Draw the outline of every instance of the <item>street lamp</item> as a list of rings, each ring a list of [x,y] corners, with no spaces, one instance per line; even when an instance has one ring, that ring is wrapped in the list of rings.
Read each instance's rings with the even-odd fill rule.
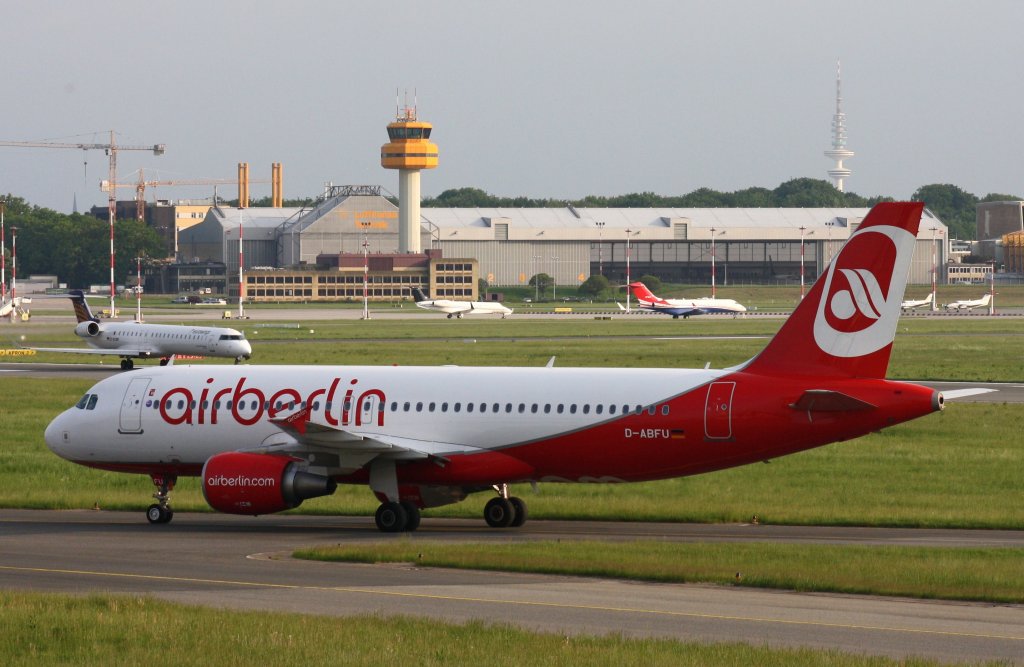
[[[595,222],[595,224],[598,228],[599,234],[599,275],[603,275],[603,229],[606,223],[598,221],[600,222]]]
[[[711,298],[715,298],[716,294],[716,251],[715,247],[716,237],[716,228],[710,228],[711,236]],[[724,235],[726,231],[722,231],[717,235]]]
[[[540,284],[538,269],[539,264],[539,260],[542,259],[542,256],[538,255],[533,256],[534,275],[533,279],[535,283],[535,302],[539,302],[539,282]]]
[[[12,237],[12,272],[11,295],[11,301],[14,302],[16,298],[16,268],[17,264],[16,257],[16,239],[18,228],[16,227],[11,227]]]
[[[937,262],[936,239],[936,232],[941,233],[936,226],[931,228],[932,236],[932,288],[931,311],[934,312],[937,310],[936,301],[936,288],[938,267]]]
[[[560,258],[556,256],[550,258],[552,266],[552,300],[557,301],[556,297],[557,273],[557,262]]]
[[[370,223],[367,221],[360,221],[359,223],[363,230],[363,240],[362,244],[364,259],[363,304],[363,314],[362,319],[366,320],[370,319],[368,308],[368,230]]]
[[[640,234],[639,230],[634,232],[634,231],[626,228],[626,281],[627,297],[626,312],[631,313],[630,307],[631,283],[630,264],[631,248],[630,244],[631,236]]]
[[[805,244],[804,240],[806,227],[802,226],[799,229],[801,233],[800,240],[800,299],[803,300],[805,293],[805,266],[804,262],[805,258]],[[812,230],[805,235],[813,235],[814,231]]]
[[[6,282],[5,251],[4,224],[4,216],[6,203],[6,199],[0,199],[0,306],[4,305],[6,301]]]

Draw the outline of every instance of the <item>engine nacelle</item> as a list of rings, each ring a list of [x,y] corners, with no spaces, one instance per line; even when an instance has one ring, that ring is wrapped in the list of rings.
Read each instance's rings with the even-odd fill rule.
[[[81,337],[95,337],[100,331],[98,323],[90,320],[78,323],[75,328],[75,334]]]
[[[232,452],[214,455],[204,465],[202,476],[202,487],[205,499],[211,507],[221,512],[234,514],[257,515],[267,514],[297,507],[306,499],[333,494],[337,486],[334,479],[300,470],[300,460],[289,457]]]

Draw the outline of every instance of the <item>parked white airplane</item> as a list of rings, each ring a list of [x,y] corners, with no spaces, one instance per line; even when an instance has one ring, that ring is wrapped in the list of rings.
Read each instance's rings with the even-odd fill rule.
[[[92,313],[81,290],[72,290],[67,293],[73,304],[78,323],[74,330],[76,335],[84,339],[90,348],[29,348],[37,351],[121,356],[121,369],[126,370],[133,368],[133,358],[161,358],[160,364],[165,366],[172,355],[192,355],[234,358],[237,363],[252,356],[251,346],[242,333],[231,328],[154,324],[138,322],[100,322]]]
[[[920,307],[931,306],[934,301],[935,293],[931,292],[925,299],[919,300],[904,300],[901,305],[901,310],[908,312]]]
[[[987,307],[990,303],[993,296],[989,293],[978,299],[970,300],[961,300],[950,303],[943,306],[948,310],[971,310],[976,308]]]
[[[446,313],[449,319],[453,317],[461,318],[465,315],[488,314],[500,315],[504,319],[513,313],[513,310],[497,302],[462,301],[443,299],[430,299],[418,288],[413,287],[412,291],[415,303],[420,308]]]
[[[627,285],[637,299],[639,308],[670,315],[676,320],[681,316],[685,319],[691,316],[712,313],[729,313],[736,315],[746,312],[746,307],[732,299],[721,299],[705,297],[690,299],[666,299],[655,296],[642,282],[634,282]],[[617,304],[621,310],[626,310],[621,304]]]
[[[923,203],[881,203],[872,210],[765,349],[746,364],[726,369],[631,368],[327,366],[173,366],[108,377],[90,388],[77,405],[58,415],[45,430],[45,442],[60,457],[93,468],[150,475],[158,490],[146,516],[152,524],[170,521],[169,494],[179,475],[200,476],[204,496],[213,509],[234,514],[261,515],[296,507],[304,500],[333,493],[338,483],[367,484],[381,501],[375,520],[382,531],[416,530],[422,509],[459,502],[471,493],[493,489],[497,494],[484,507],[484,519],[493,527],[520,526],[528,516],[525,502],[508,494],[512,482],[630,482],[686,476],[761,461],[870,433],[942,409],[943,395],[921,385],[885,380]]]

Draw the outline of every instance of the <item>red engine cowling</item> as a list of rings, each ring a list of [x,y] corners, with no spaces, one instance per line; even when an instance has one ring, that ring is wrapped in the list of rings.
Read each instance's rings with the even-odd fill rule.
[[[77,324],[74,333],[80,337],[95,337],[99,332],[99,325],[97,322],[89,320],[90,321],[84,321]]]
[[[260,515],[297,507],[306,499],[333,494],[337,485],[332,478],[300,470],[300,460],[288,457],[232,452],[212,456],[203,467],[202,484],[204,496],[209,505],[220,512],[235,514]]]

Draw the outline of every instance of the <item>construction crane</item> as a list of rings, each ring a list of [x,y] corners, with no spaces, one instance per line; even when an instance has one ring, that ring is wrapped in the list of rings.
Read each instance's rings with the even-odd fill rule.
[[[221,185],[237,185],[244,182],[238,179],[186,179],[164,180],[145,180],[143,170],[139,169],[139,180],[134,183],[116,183],[113,188],[121,188],[134,187],[136,191],[136,216],[138,220],[145,220],[145,191],[147,187],[174,186]],[[101,191],[109,193],[112,189],[110,181],[104,179],[100,184]],[[271,183],[271,179],[248,179],[247,183]]]
[[[108,200],[108,213],[110,232],[110,317],[114,317],[116,312],[115,305],[114,242],[114,226],[116,214],[116,170],[117,152],[125,150],[141,150],[152,151],[155,156],[163,155],[165,151],[165,144],[156,144],[144,146],[117,145],[114,131],[110,130],[110,143],[71,143],[40,141],[35,142],[21,141],[0,141],[0,146],[35,148],[53,148],[89,150],[104,150],[109,158],[109,183],[113,185],[110,189]]]

